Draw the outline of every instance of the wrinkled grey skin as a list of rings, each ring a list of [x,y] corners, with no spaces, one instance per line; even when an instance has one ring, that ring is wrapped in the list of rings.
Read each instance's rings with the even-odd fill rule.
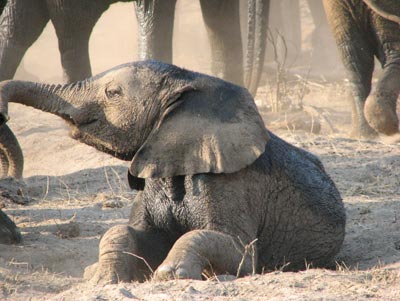
[[[131,187],[140,190],[134,201],[129,224],[112,227],[101,239],[98,263],[86,269],[85,277],[96,283],[143,280],[150,276],[150,271],[137,256],[142,257],[155,271],[156,279],[188,278],[201,279],[201,272],[246,275],[259,272],[288,264],[287,269],[295,270],[304,268],[305,263],[315,266],[329,266],[342,245],[345,231],[345,212],[340,195],[318,159],[313,155],[289,144],[267,131],[250,94],[245,89],[219,79],[181,69],[175,66],[153,61],[145,61],[120,66],[85,81],[67,85],[49,85],[18,81],[8,81],[0,83],[0,112],[7,114],[7,102],[17,102],[59,115],[70,125],[73,138],[119,158],[131,161],[128,178]],[[254,245],[254,255],[250,246],[245,254],[245,245]]]
[[[353,94],[352,113],[352,129],[351,136],[357,138],[375,138],[379,133],[390,135],[397,133],[399,129],[399,123],[396,111],[396,104],[400,89],[400,2],[387,0],[323,0],[328,19],[340,52],[344,65],[347,70]],[[371,83],[374,66],[374,56],[378,59],[383,67],[383,71],[372,94],[371,92]]]
[[[247,3],[247,40],[245,57],[243,61],[243,48],[240,27],[240,9],[239,0],[222,0],[216,1],[200,0],[201,9],[211,46],[211,71],[214,75],[239,85],[247,87],[252,94],[256,93],[263,66],[266,40],[266,29],[269,12],[269,0],[240,0]],[[154,59],[172,64],[172,42],[174,15],[176,0],[140,0],[135,2],[136,13],[139,31],[139,60]]]

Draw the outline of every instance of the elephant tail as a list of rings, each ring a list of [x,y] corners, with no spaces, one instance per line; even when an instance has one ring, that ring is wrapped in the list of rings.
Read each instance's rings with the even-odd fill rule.
[[[247,46],[247,50],[245,62],[245,85],[249,91],[254,96],[256,93],[261,76],[264,63],[266,44],[266,30],[268,22],[269,8],[270,0],[252,0],[248,1]]]
[[[380,16],[386,19],[397,23],[400,24],[400,17],[390,10],[390,8],[383,7],[385,2],[386,1],[378,0],[363,0],[366,5],[373,11]]]

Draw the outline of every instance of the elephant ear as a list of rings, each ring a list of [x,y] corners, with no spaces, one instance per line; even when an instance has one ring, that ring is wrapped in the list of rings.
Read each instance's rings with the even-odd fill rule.
[[[265,150],[265,145],[269,138],[262,119],[250,94],[245,89],[216,79],[210,85],[210,80],[205,79],[196,83],[195,88],[187,87],[171,94],[164,102],[160,120],[154,128],[145,142],[135,155],[131,163],[130,172],[132,176],[142,178],[159,178],[202,173],[232,173],[244,168],[254,162]]]

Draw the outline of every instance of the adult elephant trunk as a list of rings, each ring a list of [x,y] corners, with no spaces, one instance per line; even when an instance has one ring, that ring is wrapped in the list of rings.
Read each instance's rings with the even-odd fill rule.
[[[270,0],[248,0],[247,33],[247,44],[244,68],[245,76],[244,82],[246,87],[253,96],[256,94],[260,80],[264,63],[266,44],[266,33],[269,14]]]
[[[373,11],[380,16],[386,19],[397,23],[400,24],[400,16],[396,15],[396,11],[392,11],[393,6],[391,5],[391,1],[373,0],[363,0],[366,5]]]

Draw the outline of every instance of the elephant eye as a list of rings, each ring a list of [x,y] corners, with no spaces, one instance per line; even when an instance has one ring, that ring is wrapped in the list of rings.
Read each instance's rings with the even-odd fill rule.
[[[105,91],[106,96],[110,99],[117,97],[122,95],[122,91],[121,87],[117,86],[118,87],[107,87]]]

